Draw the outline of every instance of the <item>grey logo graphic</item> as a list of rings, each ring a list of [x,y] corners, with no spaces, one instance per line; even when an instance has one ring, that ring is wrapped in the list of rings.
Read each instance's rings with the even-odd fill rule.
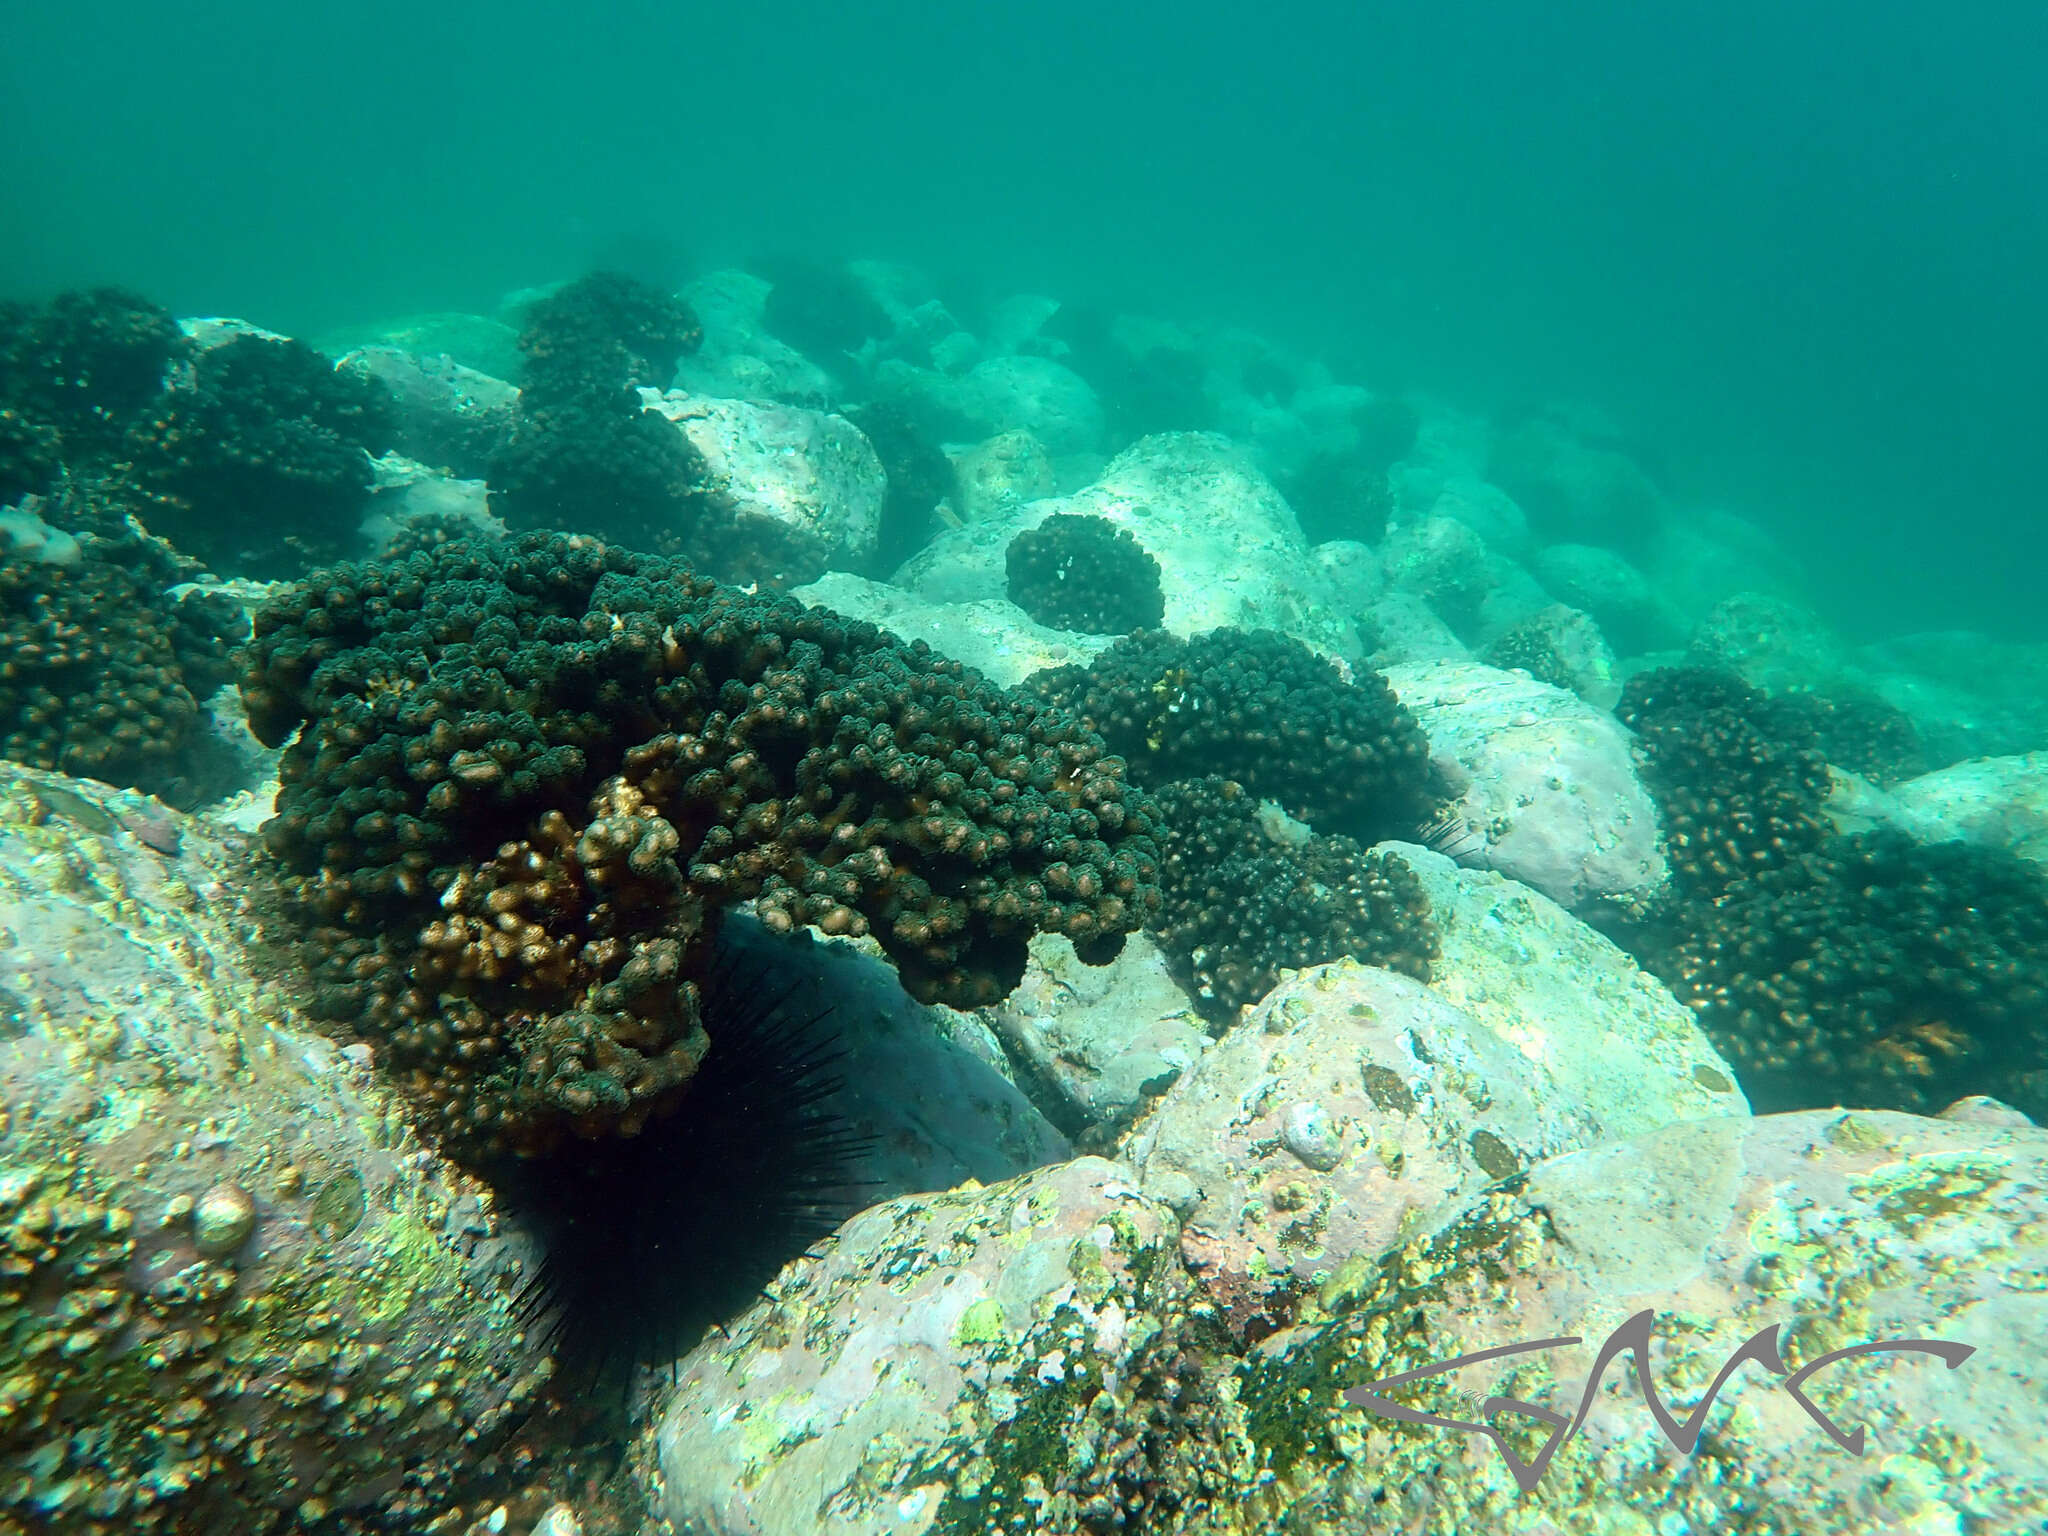
[[[1564,1336],[1489,1348],[1344,1391],[1345,1400],[1380,1416],[1407,1423],[1489,1436],[1524,1494],[1533,1490],[1556,1453],[1579,1431],[1595,1402],[1606,1367],[1623,1352],[1633,1356],[1637,1380],[1650,1412],[1667,1440],[1684,1455],[1694,1454],[1709,1411],[1722,1387],[1744,1360],[1753,1360],[1784,1380],[1778,1384],[1837,1444],[1854,1455],[1861,1455],[1866,1441],[1862,1427],[1846,1434],[1815,1406],[1800,1388],[1823,1368],[1852,1357],[1882,1352],[1906,1351],[1936,1355],[1953,1370],[1976,1351],[1973,1346],[1932,1339],[1885,1340],[1853,1345],[1826,1353],[1791,1372],[1779,1356],[1777,1323],[1758,1331],[1730,1356],[1689,1417],[1681,1424],[1665,1406],[1651,1376],[1649,1358],[1654,1311],[1636,1312],[1610,1333],[1587,1380],[1576,1413],[1569,1418],[1546,1407],[1499,1395],[1484,1396],[1452,1388],[1453,1394],[1480,1416],[1505,1408],[1552,1426],[1551,1436],[1533,1458],[1524,1462],[1494,1427],[1486,1422],[1448,1418],[1405,1406],[1379,1395],[1386,1390],[1487,1361],[1583,1343],[1579,1336]]]

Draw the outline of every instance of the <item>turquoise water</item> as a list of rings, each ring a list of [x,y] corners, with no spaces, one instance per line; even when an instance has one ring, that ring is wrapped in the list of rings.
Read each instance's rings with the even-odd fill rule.
[[[727,4],[12,4],[0,12],[0,1517],[0,1536],[306,1531],[311,1536],[808,1536],[811,1530],[1155,1536],[1521,1528],[1834,1536],[2048,1530],[2037,1426],[2048,1412],[2048,438],[2041,362],[2048,339],[2048,9],[1713,5]],[[1532,1347],[1547,1361],[1415,1392],[1519,1448],[1605,1333],[1690,1412],[1722,1359],[1755,1346],[1730,1408],[1667,1456],[1622,1372],[1539,1497],[1460,1422],[1406,1420],[1368,1389]],[[1869,1455],[1773,1394],[1816,1357],[1844,1366],[1819,1396]],[[1950,1373],[1852,1355],[1931,1337]]]
[[[1426,385],[1480,410],[1564,394],[1598,402],[1674,490],[1763,520],[1815,566],[1820,605],[1857,636],[1959,626],[2039,639],[2048,439],[2039,429],[2048,203],[2038,196],[2048,128],[2033,88],[2048,57],[2048,19],[2037,6],[1864,4],[1287,6],[1271,16],[1206,4],[968,6],[612,4],[583,19],[520,3],[289,8],[244,4],[65,6],[23,0],[9,7],[0,70],[0,181],[9,211],[0,292],[36,293],[91,280],[123,281],[181,312],[236,313],[299,335],[425,309],[489,309],[504,291],[610,260],[673,276],[775,250],[909,260],[938,273],[954,303],[1024,288],[1183,316],[1228,317],[1306,346],[1375,388]]]

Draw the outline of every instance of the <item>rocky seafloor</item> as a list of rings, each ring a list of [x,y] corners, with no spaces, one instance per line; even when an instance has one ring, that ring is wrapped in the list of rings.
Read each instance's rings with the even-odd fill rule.
[[[2048,1523],[2048,1134],[2025,1113],[2048,1102],[2048,943],[2027,903],[2048,857],[2048,651],[1940,634],[1856,646],[1831,633],[1767,532],[1726,512],[1675,506],[1606,424],[1566,409],[1495,423],[1432,400],[1387,400],[1257,336],[1126,317],[1085,325],[1026,295],[962,324],[915,272],[861,263],[802,305],[743,272],[700,278],[674,314],[618,322],[632,404],[590,461],[521,392],[520,315],[425,317],[323,341],[329,366],[388,391],[376,433],[341,454],[359,414],[256,420],[203,359],[254,328],[204,320],[153,341],[168,371],[123,441],[142,489],[27,365],[80,341],[56,321],[11,318],[4,555],[0,899],[0,1532],[1086,1532],[2023,1532]],[[528,1290],[541,1240],[389,1067],[397,1048],[312,987],[261,831],[277,808],[279,760],[250,734],[236,622],[337,558],[423,560],[578,515],[562,486],[590,466],[639,522],[607,528],[741,587],[863,620],[973,668],[999,699],[1135,697],[1131,783],[1207,752],[1225,778],[1272,777],[1251,840],[1109,957],[1054,931],[1020,942],[1000,996],[913,1002],[890,963],[931,936],[848,905],[770,963],[836,1011],[845,1111],[866,1135],[860,1208],[679,1357],[641,1374],[611,1413],[566,1400]],[[1332,666],[1330,689],[1384,685],[1432,774],[1434,821],[1374,818],[1316,784],[1357,741],[1245,726],[1203,736],[1207,660],[1139,676],[1121,633],[1155,623],[1173,638],[1263,631]],[[1116,583],[1050,607],[1008,555],[1019,535],[1080,515],[1156,569],[1161,618],[1116,618]],[[1696,1443],[1659,1431],[1629,1355],[1614,1357],[1532,1489],[1514,1475],[1576,1407],[1614,1330],[1649,1313],[1648,1378]],[[303,535],[193,523],[193,510],[305,486],[315,457],[330,473]],[[1466,1428],[1397,1421],[1346,1393],[1438,1362],[1546,1339],[1404,1389],[1400,1401]],[[1427,911],[1427,956],[1386,965],[1358,923]],[[1862,1342],[1931,1339],[1975,1352],[1858,1354],[1789,1391],[1784,1373]],[[1225,921],[1279,878],[1309,931]],[[770,890],[734,931],[764,945],[811,911]],[[345,698],[388,711],[416,680],[368,668]],[[495,786],[487,742],[444,760]],[[1071,599],[1087,571],[1034,564]],[[1103,611],[1098,633],[1045,621]]]

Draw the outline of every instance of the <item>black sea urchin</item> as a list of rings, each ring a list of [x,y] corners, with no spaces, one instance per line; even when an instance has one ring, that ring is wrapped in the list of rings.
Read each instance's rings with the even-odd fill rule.
[[[652,1118],[637,1135],[581,1142],[525,1164],[502,1185],[506,1199],[533,1229],[544,1254],[522,1300],[528,1318],[547,1331],[563,1379],[573,1388],[605,1383],[628,1386],[634,1367],[670,1365],[707,1330],[745,1308],[782,1266],[826,1235],[863,1203],[859,1164],[871,1142],[839,1108],[841,1052],[833,1002],[796,994],[801,983],[775,972],[779,941],[724,944],[704,990],[704,1019],[711,1048],[678,1105]]]

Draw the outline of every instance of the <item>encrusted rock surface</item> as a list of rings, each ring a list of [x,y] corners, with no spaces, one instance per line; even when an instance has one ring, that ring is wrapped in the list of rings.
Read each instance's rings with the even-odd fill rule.
[[[1312,1513],[1323,1530],[1513,1531],[1519,1536],[1710,1531],[1745,1536],[2034,1530],[2048,1513],[2048,1466],[2040,1455],[2039,1423],[2048,1406],[2048,1220],[2048,1131],[1825,1109],[1770,1117],[1691,1121],[1556,1160],[1475,1201],[1437,1232],[1324,1288],[1334,1318],[1266,1339],[1239,1374],[1239,1405],[1271,1449],[1265,1464],[1281,1477],[1253,1499],[1246,1523]],[[1649,1371],[1679,1425],[1702,1403],[1723,1364],[1760,1330],[1773,1329],[1787,1371],[1858,1343],[1931,1338],[1976,1348],[1960,1365],[1917,1353],[1885,1353],[1824,1366],[1802,1390],[1842,1433],[1868,1437],[1858,1452],[1838,1449],[1772,1372],[1757,1362],[1735,1369],[1705,1414],[1697,1457],[1675,1453],[1650,1416],[1626,1354],[1607,1365],[1583,1428],[1555,1456],[1532,1494],[1520,1494],[1495,1444],[1476,1433],[1397,1423],[1338,1406],[1337,1391],[1498,1346],[1569,1337],[1574,1343],[1463,1368],[1396,1397],[1428,1412],[1495,1428],[1525,1459],[1539,1452],[1551,1428],[1483,1400],[1491,1393],[1571,1416],[1610,1332],[1641,1310],[1653,1313]]]
[[[636,1453],[658,1513],[695,1536],[797,1536],[815,1531],[1072,1536],[1122,1527],[1165,1536],[1240,1536],[1271,1532],[1733,1533],[1737,1536],[1848,1536],[2032,1529],[2048,1511],[2038,1426],[2047,1404],[2048,1132],[2022,1123],[1820,1111],[1692,1120],[1549,1160],[1470,1196],[1380,1258],[1358,1257],[1305,1296],[1295,1325],[1238,1345],[1176,1262],[1172,1212],[1136,1193],[1120,1166],[1086,1158],[997,1186],[893,1203],[858,1216],[732,1329],[691,1356]],[[1625,1352],[1606,1364],[1585,1420],[1523,1493],[1500,1451],[1534,1457],[1551,1429],[1487,1394],[1570,1417],[1612,1332],[1640,1313],[1649,1329],[1645,1368],[1678,1432],[1696,1409],[1705,1430],[1690,1457],[1660,1435]],[[1413,1425],[1371,1413],[1344,1394],[1477,1351],[1561,1340],[1388,1390],[1395,1400],[1457,1422]],[[1923,1338],[1975,1349],[1967,1358],[1893,1352],[1827,1362],[1841,1348]],[[1839,1450],[1787,1389],[1787,1373],[1820,1361],[1806,1397],[1842,1433],[1868,1439]],[[1750,1359],[1715,1388],[1722,1365],[1759,1334],[1781,1360]]]
[[[7,766],[0,777],[0,1254],[0,1532],[380,1531],[446,1510],[468,1471],[526,1415],[542,1378],[542,1354],[519,1331],[511,1300],[521,1254],[470,1184],[419,1146],[356,1057],[310,1032],[245,949],[243,846],[235,835],[135,795]]]
[[[1148,1312],[1155,1275],[1171,1269],[1173,1217],[1134,1189],[1128,1170],[1099,1158],[1083,1158],[998,1185],[888,1202],[850,1219],[816,1256],[792,1264],[754,1308],[687,1358],[676,1383],[664,1391],[650,1445],[656,1510],[683,1530],[710,1536],[994,1530],[960,1497],[964,1484],[1021,1508],[1021,1468],[996,1466],[1026,1398],[1042,1390],[1090,1390],[1160,1324]]]
[[[1110,462],[1094,483],[1072,495],[992,511],[967,526],[947,531],[895,574],[896,583],[940,601],[978,601],[1005,595],[1005,557],[1011,538],[1056,513],[1093,514],[1127,530],[1161,566],[1166,629],[1185,638],[1221,626],[1274,629],[1300,639],[1318,651],[1349,658],[1360,654],[1356,633],[1323,570],[1312,560],[1293,511],[1243,450],[1213,433],[1164,433],[1142,439]]]
[[[1428,985],[1347,960],[1297,973],[1275,990],[1168,1091],[1127,1145],[1145,1191],[1181,1211],[1186,1261],[1225,1308],[1251,1319],[1287,1315],[1295,1298],[1351,1259],[1383,1254],[1462,1196],[1546,1157],[1685,1118],[1745,1111],[1731,1075],[1683,1009],[1614,949],[1541,897],[1499,877],[1460,871],[1440,857],[1401,847],[1420,864],[1450,947],[1438,969],[1446,980]]]
[[[1598,898],[1634,905],[1654,895],[1667,879],[1655,809],[1632,764],[1629,733],[1610,715],[1562,689],[1468,661],[1391,665],[1386,678],[1428,735],[1433,759],[1458,788],[1457,810],[1476,840],[1466,859],[1520,879],[1570,908]]]
[[[1427,894],[1440,949],[1429,986],[1523,1054],[1574,1105],[1582,1134],[1590,1141],[1623,1137],[1682,1119],[1746,1112],[1730,1065],[1716,1052],[1689,1010],[1615,945],[1535,889],[1491,871],[1460,868],[1440,853],[1408,845],[1386,844],[1404,859]]]

